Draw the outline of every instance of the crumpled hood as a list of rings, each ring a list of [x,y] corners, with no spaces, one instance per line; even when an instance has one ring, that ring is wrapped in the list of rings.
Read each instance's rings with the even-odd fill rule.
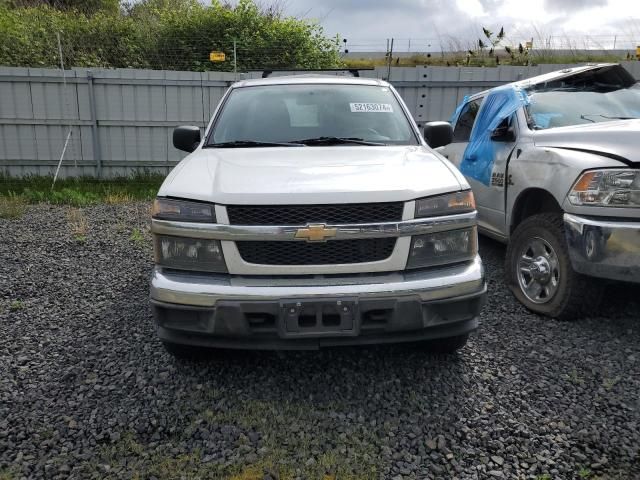
[[[536,146],[566,148],[589,151],[626,159],[628,164],[640,166],[640,120],[619,120],[617,121],[601,122],[590,124],[554,128],[535,132],[534,142]]]
[[[465,180],[449,162],[423,146],[372,147],[364,146],[333,146],[329,147],[288,147],[224,149],[220,148],[198,149],[177,166],[161,187],[159,195],[190,198],[224,204],[296,204],[407,201],[425,196],[454,191],[468,187]]]

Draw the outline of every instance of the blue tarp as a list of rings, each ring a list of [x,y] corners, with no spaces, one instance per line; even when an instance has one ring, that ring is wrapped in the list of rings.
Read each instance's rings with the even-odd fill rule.
[[[508,118],[516,112],[520,107],[529,103],[528,96],[522,89],[510,85],[495,88],[489,92],[482,104],[475,121],[468,145],[465,150],[460,166],[460,170],[464,175],[475,179],[486,185],[490,185],[492,171],[495,155],[495,143],[490,138],[492,133],[504,119]],[[451,120],[457,120],[462,107],[466,102],[466,96],[464,102],[457,108]]]

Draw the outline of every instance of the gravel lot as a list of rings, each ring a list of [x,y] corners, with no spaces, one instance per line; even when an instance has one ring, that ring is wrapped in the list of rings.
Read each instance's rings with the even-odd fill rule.
[[[43,205],[31,207],[21,219],[0,222],[0,478],[229,478],[330,478],[423,478],[640,479],[640,302],[632,287],[617,285],[607,289],[606,305],[591,318],[572,323],[561,323],[531,315],[517,304],[501,282],[504,246],[483,239],[481,246],[490,282],[489,301],[483,312],[481,327],[460,355],[438,358],[409,346],[328,350],[302,353],[239,353],[202,362],[178,362],[165,353],[155,336],[147,301],[151,251],[147,225],[148,203],[75,209]]]

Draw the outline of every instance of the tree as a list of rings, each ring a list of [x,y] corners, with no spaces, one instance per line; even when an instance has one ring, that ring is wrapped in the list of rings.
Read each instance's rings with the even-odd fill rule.
[[[87,15],[91,15],[100,12],[115,14],[119,13],[120,5],[120,0],[5,0],[6,4],[14,8],[25,8],[36,7],[45,5],[58,10],[67,11],[75,11]]]
[[[234,67],[233,56],[235,41],[238,70],[265,68],[332,68],[340,65],[339,50],[336,40],[327,38],[318,24],[283,15],[282,10],[276,7],[262,8],[252,0],[239,0],[236,6],[216,1],[207,6],[196,0],[143,0],[126,4],[115,14],[100,10],[90,14],[70,7],[75,0],[65,0],[68,9],[52,8],[51,1],[21,0],[35,2],[37,6],[8,7],[0,2],[0,65],[51,67],[59,65],[56,37],[60,34],[65,65],[72,67],[139,68],[203,71],[210,70],[232,71]],[[214,64],[208,60],[211,51],[223,51],[228,59],[224,62]],[[114,0],[95,0],[109,3]]]

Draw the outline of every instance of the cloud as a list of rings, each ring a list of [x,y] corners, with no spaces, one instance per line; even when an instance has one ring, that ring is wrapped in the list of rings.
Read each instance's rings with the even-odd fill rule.
[[[577,45],[582,45],[585,37],[612,36],[618,34],[618,46],[623,40],[629,44],[640,40],[640,2],[631,2],[624,0],[370,0],[258,0],[263,2],[282,1],[286,14],[318,21],[328,36],[338,35],[348,39],[348,48],[352,51],[378,51],[386,49],[386,38],[395,38],[395,50],[407,49],[411,38],[411,51],[437,50],[453,45],[466,46],[475,44],[478,38],[483,38],[482,27],[486,27],[496,33],[504,26],[507,41],[517,45],[533,37],[538,46],[548,40],[568,39]],[[608,39],[598,38],[598,42],[607,43]],[[625,22],[621,19],[631,19]]]
[[[544,6],[547,11],[552,12],[568,12],[570,11],[574,12],[580,10],[585,10],[591,8],[607,6],[608,0],[544,0]]]

